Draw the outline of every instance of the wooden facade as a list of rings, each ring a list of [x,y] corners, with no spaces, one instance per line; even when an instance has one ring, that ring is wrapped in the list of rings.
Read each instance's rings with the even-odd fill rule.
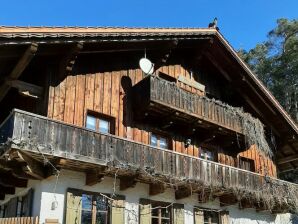
[[[284,206],[280,199],[286,200],[287,205],[295,206],[295,200],[288,195],[297,194],[297,189],[295,185],[287,182],[252,172],[177,152],[153,147],[149,145],[108,134],[104,134],[55,120],[22,111],[15,110],[0,128],[0,133],[11,133],[8,137],[13,140],[9,143],[12,148],[19,151],[20,155],[11,157],[12,161],[17,161],[29,154],[35,161],[33,172],[37,170],[37,166],[44,167],[39,170],[39,175],[45,177],[50,168],[41,163],[45,156],[59,167],[67,169],[89,172],[96,171],[103,175],[112,175],[117,168],[118,176],[126,177],[123,181],[124,189],[130,186],[126,181],[131,179],[150,183],[158,180],[177,186],[176,199],[180,199],[194,193],[210,194],[214,197],[220,197],[225,194],[233,195],[235,190],[243,193],[250,201],[260,200],[265,208],[280,210]],[[27,172],[27,175],[34,175],[34,173]],[[275,204],[269,204],[274,200]],[[120,181],[120,190],[122,184]]]
[[[296,168],[298,163],[298,128],[269,92],[243,62],[229,44],[216,29],[183,29],[61,28],[28,28],[30,32],[7,28],[6,33],[0,28],[0,175],[0,200],[5,199],[5,195],[14,193],[16,187],[27,187],[28,179],[42,180],[58,173],[61,168],[86,173],[86,186],[96,185],[106,176],[116,176],[120,183],[119,192],[134,187],[138,181],[149,185],[149,197],[164,193],[166,188],[173,188],[176,200],[189,197],[196,192],[199,203],[218,197],[220,205],[239,203],[240,208],[252,208],[281,212],[297,210],[297,185],[278,179],[278,172]],[[242,118],[234,114],[233,109],[244,112],[254,121],[258,121],[261,128],[262,139],[273,152],[273,157],[267,156],[256,138],[250,143]],[[137,63],[143,57],[148,57],[154,64],[155,71],[152,77],[144,74]],[[90,117],[95,120],[93,129],[87,127]],[[106,132],[99,130],[100,123],[106,125]]]
[[[69,75],[56,86],[52,85],[49,90],[48,117],[83,127],[85,126],[86,117],[87,111],[93,111],[111,116],[116,119],[115,128],[115,135],[121,137],[129,139],[146,144],[149,144],[150,133],[156,131],[156,127],[147,123],[143,123],[134,119],[134,115],[137,113],[136,108],[142,105],[133,104],[132,99],[133,98],[132,87],[134,86],[145,78],[143,73],[139,68],[116,71],[116,67],[114,71],[92,72],[84,74]],[[216,153],[217,161],[221,163],[237,167],[239,156],[246,157],[254,160],[255,169],[256,173],[265,174],[276,177],[276,168],[274,162],[265,156],[260,155],[254,146],[248,149],[243,148],[243,152],[233,156],[229,155],[225,152],[225,148],[217,143],[211,149]],[[184,153],[198,157],[200,149],[204,144],[200,145],[199,139],[194,138],[192,145],[186,148],[184,142],[187,136],[182,133],[164,132],[167,136],[168,134],[172,140],[171,149],[177,152]],[[175,65],[162,66],[159,71],[178,80],[178,76],[182,74],[185,78],[190,79],[190,73],[180,64]],[[177,86],[191,94],[203,95],[206,93],[178,81]],[[225,127],[232,131],[241,132],[239,129],[239,124],[231,124],[236,119],[230,118],[230,127],[224,124],[221,125],[217,119],[212,122],[219,127]]]

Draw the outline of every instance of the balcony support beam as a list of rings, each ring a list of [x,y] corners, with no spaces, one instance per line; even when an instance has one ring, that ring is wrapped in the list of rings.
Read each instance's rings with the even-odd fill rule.
[[[137,176],[128,176],[126,177],[120,177],[120,191],[123,191],[128,189],[129,188],[133,188],[135,187],[137,182],[136,177]]]
[[[32,43],[27,49],[17,63],[7,78],[11,80],[17,80],[21,75],[26,68],[27,66],[33,58],[38,48],[38,44],[34,43]],[[0,86],[0,103],[10,89],[12,87],[6,83],[5,83]]]
[[[150,183],[149,186],[149,195],[152,196],[160,194],[165,192],[166,186],[164,183]]]
[[[282,164],[289,163],[290,162],[297,161],[298,159],[298,154],[293,155],[289,156],[279,159],[277,162],[279,165]]]
[[[221,206],[227,206],[232,205],[238,203],[238,201],[235,195],[231,194],[226,194],[224,195],[223,195],[219,197],[220,205]]]
[[[192,195],[192,191],[190,187],[182,187],[178,188],[175,192],[175,199],[177,200],[189,197]]]
[[[27,186],[28,180],[26,179],[18,178],[14,176],[11,172],[5,172],[7,173],[2,173],[0,174],[1,176],[0,185],[10,187],[15,187],[26,188]]]
[[[6,194],[10,194],[11,195],[15,194],[15,188],[13,187],[9,187],[0,185],[0,192]]]
[[[50,172],[48,172],[48,167],[43,164],[40,162],[32,158],[26,154],[20,151],[13,151],[10,155],[10,159],[13,160],[26,163],[27,164],[23,167],[23,171],[30,176],[36,179],[42,180],[48,177]]]
[[[86,173],[86,179],[85,184],[88,186],[92,186],[103,181],[104,177],[104,174],[100,173],[96,170],[95,171],[91,170],[88,170]]]

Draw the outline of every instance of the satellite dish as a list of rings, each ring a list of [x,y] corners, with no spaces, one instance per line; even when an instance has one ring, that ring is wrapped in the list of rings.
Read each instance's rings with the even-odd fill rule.
[[[146,74],[153,74],[154,70],[154,65],[149,59],[145,58],[141,58],[139,62],[139,65],[142,71]]]

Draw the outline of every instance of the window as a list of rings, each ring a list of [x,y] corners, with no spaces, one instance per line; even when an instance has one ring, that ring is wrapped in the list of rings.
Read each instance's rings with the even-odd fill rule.
[[[66,214],[66,224],[80,223],[81,224],[99,224],[120,223],[124,223],[124,197],[120,196],[115,196],[113,201],[109,201],[107,197],[101,193],[87,192],[79,190],[73,189],[69,189],[67,193]]]
[[[107,198],[101,195],[82,194],[82,207],[81,220],[81,224],[87,224],[91,223],[102,224],[107,224],[108,222],[108,203]]]
[[[204,224],[219,224],[219,213],[214,211],[204,211]]]
[[[89,112],[87,113],[86,122],[86,128],[91,130],[98,131],[102,133],[107,133],[114,134],[115,132],[115,118],[105,115],[96,113],[94,112]]]
[[[184,206],[183,204],[170,203],[166,202],[154,201],[147,199],[140,199],[139,219],[139,223],[163,224],[185,223],[184,220],[185,213]]]
[[[239,157],[239,168],[249,171],[255,172],[255,167],[254,160],[243,157]]]
[[[170,204],[167,203],[159,202],[152,201],[151,206],[152,206],[151,211],[151,224],[170,224],[171,222],[171,207],[166,207]]]
[[[207,149],[200,148],[200,152],[199,156],[200,158],[212,161],[214,161],[214,156],[213,152]]]
[[[169,149],[170,147],[169,143],[169,139],[167,137],[153,133],[151,133],[150,138],[150,145],[153,146],[158,147],[164,149]]]
[[[195,224],[217,224],[224,223],[221,221],[224,221],[221,216],[220,212],[219,211],[200,208],[195,208],[194,211]]]

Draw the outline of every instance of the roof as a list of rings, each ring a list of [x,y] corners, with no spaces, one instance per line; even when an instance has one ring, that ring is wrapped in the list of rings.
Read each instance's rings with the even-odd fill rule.
[[[217,29],[213,28],[146,28],[142,27],[138,28],[120,27],[37,27],[31,26],[27,27],[11,26],[0,26],[0,44],[6,44],[11,41],[13,45],[18,43],[18,41],[25,40],[29,42],[54,40],[57,44],[63,37],[63,41],[71,41],[71,38],[80,38],[80,41],[84,42],[88,38],[94,38],[105,37],[112,38],[125,37],[138,39],[143,37],[155,39],[159,37],[163,38],[167,37],[172,38],[188,38],[190,39],[208,35],[216,37],[220,42],[237,62],[241,66],[244,71],[243,75],[257,87],[257,92],[261,93],[267,103],[268,102],[274,108],[274,112],[281,117],[289,126],[294,134],[296,139],[298,139],[298,126],[274,97],[238,55],[229,43]],[[288,137],[292,139],[292,136]]]
[[[179,35],[177,36],[189,35],[216,34],[216,28],[139,28],[117,27],[18,27],[14,27],[0,26],[0,37],[13,38],[21,37],[22,38],[35,37],[39,38],[52,37],[86,37],[109,36],[168,36]]]

